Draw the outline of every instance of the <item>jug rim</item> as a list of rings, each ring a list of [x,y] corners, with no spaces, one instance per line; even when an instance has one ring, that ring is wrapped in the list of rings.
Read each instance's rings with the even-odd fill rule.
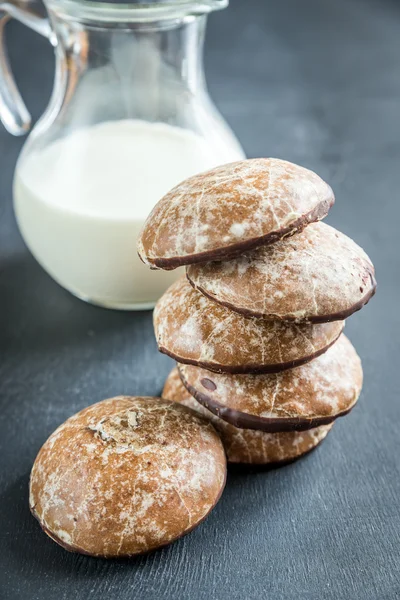
[[[226,8],[230,0],[161,0],[130,2],[111,2],[99,0],[44,0],[46,6],[56,13],[75,17],[79,19],[86,19],[104,22],[146,22],[181,17],[187,15],[199,15]]]

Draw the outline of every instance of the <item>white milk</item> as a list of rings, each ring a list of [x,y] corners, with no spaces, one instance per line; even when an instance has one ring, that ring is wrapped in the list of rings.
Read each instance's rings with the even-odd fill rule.
[[[76,295],[97,304],[118,308],[147,308],[153,305],[170,283],[180,275],[179,270],[170,272],[152,271],[140,262],[136,249],[136,240],[146,217],[159,199],[172,187],[189,176],[217,165],[242,158],[238,148],[223,152],[208,144],[196,134],[165,124],[131,120],[107,122],[78,131],[47,146],[44,150],[28,153],[17,166],[14,188],[15,208],[18,223],[25,242],[38,261],[55,280]]]

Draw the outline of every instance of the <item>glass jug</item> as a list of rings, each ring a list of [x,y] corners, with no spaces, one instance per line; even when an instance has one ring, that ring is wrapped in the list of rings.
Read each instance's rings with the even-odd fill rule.
[[[14,181],[14,207],[21,234],[32,253],[47,272],[60,284],[81,299],[106,307],[122,309],[150,309],[169,284],[179,276],[180,272],[152,272],[141,263],[136,253],[136,239],[145,219],[155,204],[167,191],[186,177],[217,165],[243,158],[243,150],[208,96],[203,72],[202,51],[207,15],[212,10],[226,7],[228,0],[134,2],[119,4],[74,0],[44,0],[49,18],[42,18],[20,5],[2,4],[3,15],[0,24],[0,44],[3,40],[4,25],[11,15],[48,38],[55,48],[56,66],[54,89],[47,110],[33,129],[18,159]],[[24,134],[30,128],[30,117],[14,84],[3,49],[1,56],[0,115],[5,127],[14,135]]]

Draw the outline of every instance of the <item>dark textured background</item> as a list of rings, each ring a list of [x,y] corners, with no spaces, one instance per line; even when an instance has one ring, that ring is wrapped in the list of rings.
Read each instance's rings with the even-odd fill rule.
[[[299,463],[267,473],[230,473],[225,495],[207,521],[186,538],[152,555],[125,562],[97,560],[67,553],[43,535],[28,511],[28,474],[39,447],[59,423],[83,406],[116,394],[158,394],[172,363],[156,351],[149,312],[124,314],[84,305],[55,284],[28,254],[17,231],[11,205],[12,172],[23,141],[0,131],[0,328],[1,459],[0,552],[0,599],[14,600],[133,599],[301,599],[390,600],[400,597],[399,340],[399,298],[400,48],[400,3],[393,0],[269,0],[233,0],[230,9],[210,17],[206,60],[209,85],[216,102],[238,134],[249,156],[276,155],[312,168],[332,184],[338,200],[328,220],[363,245],[376,263],[379,292],[369,306],[348,321],[347,331],[364,361],[365,385],[361,400],[351,415],[337,423],[322,447]],[[25,98],[37,118],[50,95],[53,72],[52,52],[46,41],[16,24],[9,27],[10,54]]]

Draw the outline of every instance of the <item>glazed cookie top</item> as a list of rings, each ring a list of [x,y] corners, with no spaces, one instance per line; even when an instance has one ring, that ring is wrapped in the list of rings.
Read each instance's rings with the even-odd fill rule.
[[[215,371],[237,373],[255,373],[280,371],[309,361],[325,351],[339,336],[344,326],[343,322],[316,324],[296,324],[245,317],[210,300],[192,288],[185,277],[176,282],[166,291],[157,304],[154,313],[154,323],[157,342],[160,350],[180,362],[197,365]]]
[[[51,435],[39,452],[32,470],[30,484],[30,506],[32,512],[48,535],[67,549],[92,555],[110,557],[127,556],[145,552],[164,545],[188,532],[204,518],[217,502],[223,490],[226,474],[226,461],[222,444],[212,425],[199,415],[181,405],[157,398],[121,396],[103,401],[83,410],[70,418]]]
[[[363,250],[350,238],[324,223],[314,223],[296,235],[246,253],[231,261],[206,263],[201,265],[192,265],[187,268],[187,277],[195,288],[215,301],[243,314],[276,320],[322,322],[345,319],[369,301],[376,288],[373,265]]]
[[[324,439],[332,427],[333,423],[301,432],[293,431],[274,433],[268,433],[263,431],[248,429],[240,429],[221,419],[209,411],[192,397],[183,385],[177,368],[174,368],[169,375],[164,386],[163,397],[180,403],[199,412],[211,421],[220,434],[229,462],[239,464],[254,464],[263,465],[280,463],[289,461],[299,457],[308,452]]]
[[[227,164],[189,178],[178,185],[159,201],[147,219],[138,241],[138,253],[142,260],[152,268],[173,269],[182,265],[234,257],[246,250],[274,242],[303,228],[309,223],[324,218],[335,200],[331,187],[312,171],[283,160],[271,158],[258,158]]]
[[[207,408],[221,418],[238,427],[257,429],[270,432],[307,429],[332,422],[336,418],[349,412],[358,399],[362,385],[362,372],[361,361],[349,340],[343,335],[326,353],[305,365],[281,373],[264,375],[234,375],[210,373],[202,368],[180,364],[178,368],[183,382],[190,393]]]

